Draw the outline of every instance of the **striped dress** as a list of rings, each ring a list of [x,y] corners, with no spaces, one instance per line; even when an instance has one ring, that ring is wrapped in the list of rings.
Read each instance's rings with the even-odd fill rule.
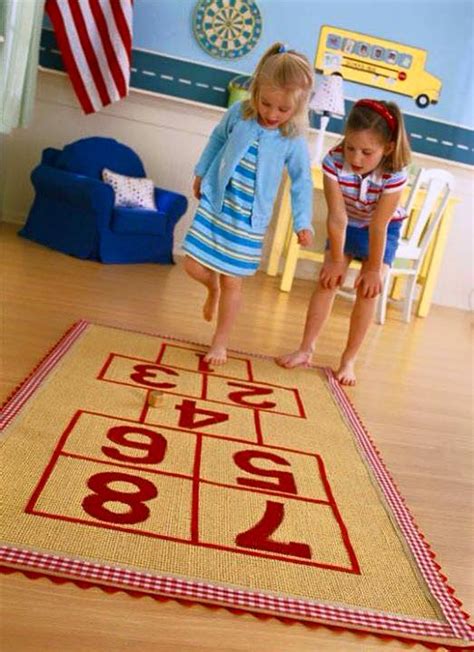
[[[258,151],[258,140],[255,140],[239,162],[225,190],[223,206],[220,214],[214,213],[205,195],[202,196],[191,226],[184,239],[183,246],[185,253],[205,266],[225,275],[240,277],[254,274],[258,269],[262,252],[264,233],[255,232],[252,228],[251,218],[255,186]]]

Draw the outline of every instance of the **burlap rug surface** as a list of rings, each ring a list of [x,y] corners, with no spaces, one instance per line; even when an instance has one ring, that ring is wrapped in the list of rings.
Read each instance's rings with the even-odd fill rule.
[[[171,338],[81,322],[76,323],[5,405],[1,417],[3,487],[1,564],[6,572],[16,569],[150,594],[191,600],[267,614],[466,648],[473,632],[356,413],[330,372],[318,368],[283,370],[270,359],[234,352],[226,365],[212,370],[203,360],[204,347]],[[149,405],[150,392],[160,392],[156,406]]]

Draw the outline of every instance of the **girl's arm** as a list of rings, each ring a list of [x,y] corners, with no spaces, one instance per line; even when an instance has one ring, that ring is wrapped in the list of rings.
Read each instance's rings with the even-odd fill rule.
[[[224,145],[233,127],[237,121],[241,110],[241,102],[236,102],[231,106],[217,125],[213,130],[205,147],[193,171],[197,177],[203,177],[214,159]]]
[[[369,253],[367,263],[364,270],[359,274],[355,282],[355,287],[360,287],[364,297],[368,298],[372,298],[378,295],[382,289],[383,280],[382,276],[383,258],[385,249],[387,229],[389,222],[401,200],[402,191],[397,191],[392,193],[382,194],[379,200],[375,211],[369,226]]]
[[[323,178],[323,188],[328,209],[327,224],[330,256],[326,258],[320,273],[320,281],[323,287],[327,289],[333,289],[342,283],[345,266],[344,247],[346,229],[348,220],[344,201],[341,189],[337,180],[324,175]]]
[[[303,136],[299,136],[291,140],[289,151],[286,161],[286,165],[291,182],[291,188],[290,192],[294,231],[298,233],[302,231],[310,231],[311,236],[313,232],[312,222],[313,204],[313,185],[311,173],[311,167],[307,143]]]

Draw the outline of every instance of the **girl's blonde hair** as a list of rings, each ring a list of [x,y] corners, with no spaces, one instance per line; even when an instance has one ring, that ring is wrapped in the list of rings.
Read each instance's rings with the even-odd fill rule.
[[[411,150],[404,123],[403,116],[397,104],[393,102],[389,102],[369,100],[360,100],[354,104],[346,121],[344,132],[344,137],[350,132],[366,130],[374,131],[380,138],[384,144],[394,142],[394,148],[392,153],[387,155],[382,162],[383,171],[391,172],[398,171],[409,164],[411,160]]]
[[[279,128],[282,135],[292,137],[301,134],[308,126],[308,102],[313,86],[313,70],[308,60],[304,55],[292,50],[287,50],[283,43],[276,42],[266,51],[260,60],[252,77],[250,88],[250,98],[244,101],[242,107],[242,115],[245,120],[259,117],[257,109],[260,90],[264,84],[291,93],[294,111],[290,119]]]

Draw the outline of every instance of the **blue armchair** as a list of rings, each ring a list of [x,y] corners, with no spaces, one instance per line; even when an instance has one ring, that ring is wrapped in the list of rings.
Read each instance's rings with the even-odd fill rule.
[[[157,210],[114,206],[114,189],[102,181],[102,170],[106,168],[123,175],[138,177],[146,177],[141,160],[133,150],[113,139],[98,137],[80,139],[61,150],[48,148],[43,151],[41,163],[33,170],[31,177],[35,192],[35,198],[24,226],[19,232],[21,236],[79,258],[96,260],[106,263],[172,263],[173,235],[174,227],[187,208],[187,200],[185,196],[159,188],[153,189]]]

